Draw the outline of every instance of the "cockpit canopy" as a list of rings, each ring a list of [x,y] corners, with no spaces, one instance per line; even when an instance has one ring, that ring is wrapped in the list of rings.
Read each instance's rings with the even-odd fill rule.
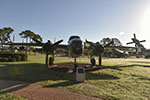
[[[70,37],[68,42],[73,39],[79,39],[80,41],[80,37],[78,36],[72,36]]]

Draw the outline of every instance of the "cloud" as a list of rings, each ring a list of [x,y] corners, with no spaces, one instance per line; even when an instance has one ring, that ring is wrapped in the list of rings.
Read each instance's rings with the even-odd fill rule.
[[[124,35],[126,33],[123,31],[118,34],[120,35]]]

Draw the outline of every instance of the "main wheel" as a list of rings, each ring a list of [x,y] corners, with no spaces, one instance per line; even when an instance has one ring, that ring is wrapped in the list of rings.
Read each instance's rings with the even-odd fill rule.
[[[53,65],[53,62],[54,60],[51,56],[49,59],[49,65]]]
[[[91,58],[90,60],[91,64],[91,66],[95,66],[96,63],[95,58]]]

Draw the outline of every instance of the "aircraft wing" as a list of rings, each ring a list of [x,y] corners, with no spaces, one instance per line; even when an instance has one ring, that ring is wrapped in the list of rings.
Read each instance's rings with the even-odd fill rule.
[[[3,43],[3,45],[7,45],[14,46],[12,45],[18,46],[16,45],[20,46],[18,45],[31,46],[43,46],[41,44],[33,43]],[[1,42],[0,44],[2,44]]]
[[[129,43],[125,43],[128,44],[133,44],[135,42],[127,42]]]
[[[68,50],[68,46],[70,45],[65,45],[61,44],[57,46],[56,49],[61,50]]]
[[[116,49],[114,48],[119,49],[136,49],[136,47],[124,46],[108,46],[103,48],[108,49]]]

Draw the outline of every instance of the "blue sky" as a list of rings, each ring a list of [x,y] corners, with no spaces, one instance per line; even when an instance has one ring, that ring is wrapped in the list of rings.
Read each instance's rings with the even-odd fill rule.
[[[133,33],[136,33],[138,38],[141,40],[146,38],[147,42],[143,44],[148,48],[150,48],[150,41],[149,37],[150,29],[150,0],[0,0],[0,28],[7,27],[12,27],[14,30],[13,34],[15,34],[15,41],[17,42],[21,41],[21,40],[18,34],[25,30],[30,30],[41,35],[45,41],[49,40],[53,41],[55,36],[56,40],[63,39],[66,44],[68,39],[71,35],[79,35],[84,42],[87,37],[87,39],[95,42],[100,40],[105,37],[115,38],[113,37],[119,38],[122,43],[124,44],[131,41],[130,37],[133,37]]]

